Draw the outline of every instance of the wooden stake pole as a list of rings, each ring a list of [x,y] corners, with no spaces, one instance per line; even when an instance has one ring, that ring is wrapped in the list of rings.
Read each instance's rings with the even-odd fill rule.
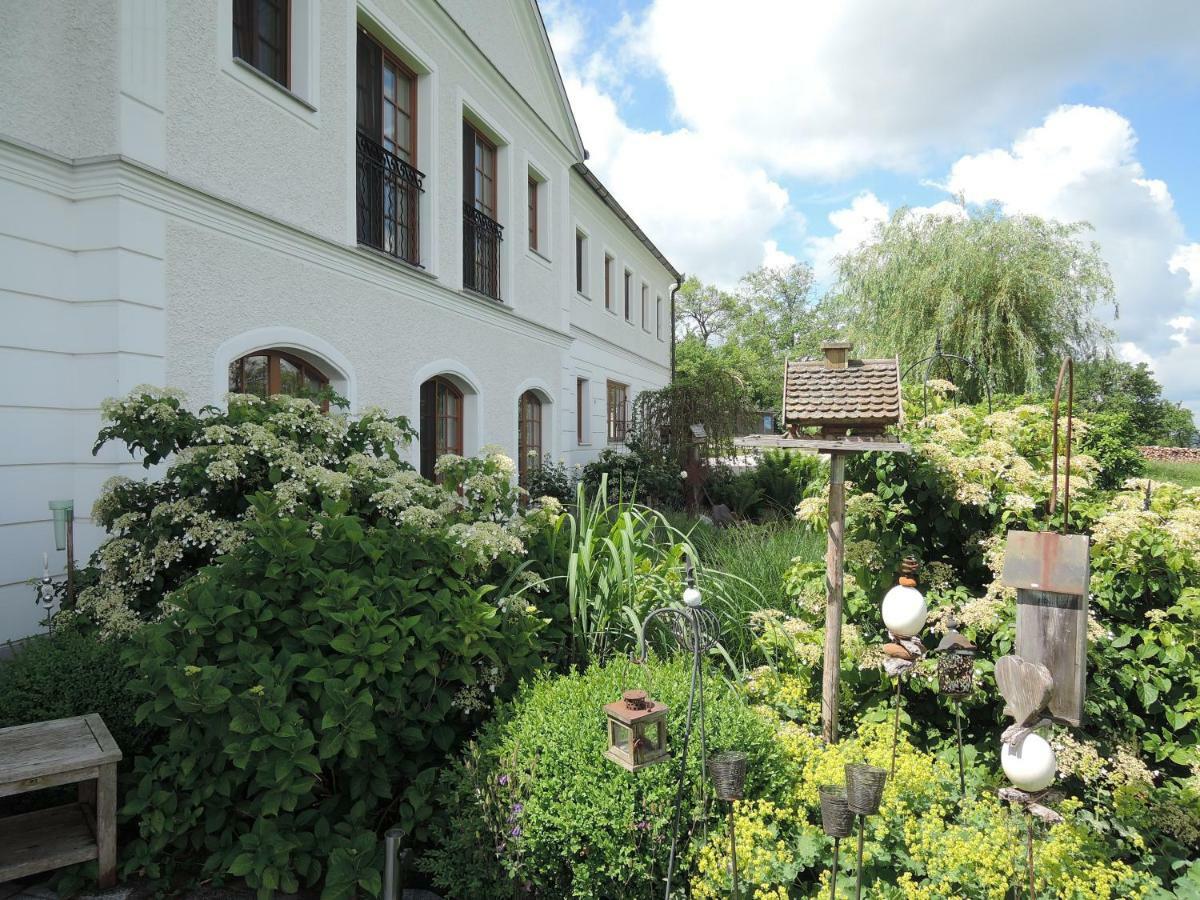
[[[845,498],[844,488],[845,454],[833,450],[830,461],[829,517],[826,558],[826,574],[827,596],[823,669],[822,710],[823,737],[826,743],[836,743],[838,739],[838,701],[840,678],[842,616],[843,603]]]

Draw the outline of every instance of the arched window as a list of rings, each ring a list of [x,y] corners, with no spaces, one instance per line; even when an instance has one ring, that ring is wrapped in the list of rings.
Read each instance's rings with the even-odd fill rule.
[[[436,376],[423,383],[421,388],[420,411],[420,438],[421,474],[432,481],[435,476],[434,469],[437,459],[444,454],[463,454],[464,399],[462,391],[446,377]]]
[[[543,451],[542,440],[542,400],[532,391],[526,391],[520,397],[518,403],[518,466],[519,482],[523,485],[527,485],[529,476],[541,463]]]
[[[252,394],[265,398],[272,395],[307,396],[315,395],[328,385],[329,379],[316,367],[295,355],[281,350],[272,349],[253,352],[230,363],[228,383],[230,392]]]

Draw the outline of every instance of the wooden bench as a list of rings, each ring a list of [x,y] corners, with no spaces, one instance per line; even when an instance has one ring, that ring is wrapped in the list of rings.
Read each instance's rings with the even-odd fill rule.
[[[45,788],[78,783],[78,802],[0,819],[0,883],[93,859],[98,860],[99,886],[106,889],[116,882],[116,768],[123,755],[98,714],[42,722],[0,729],[0,798]]]

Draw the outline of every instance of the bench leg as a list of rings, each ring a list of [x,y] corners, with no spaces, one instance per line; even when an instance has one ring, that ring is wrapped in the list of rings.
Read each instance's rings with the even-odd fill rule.
[[[96,783],[96,836],[98,848],[98,883],[101,888],[109,888],[116,884],[116,765],[107,765],[101,767]]]

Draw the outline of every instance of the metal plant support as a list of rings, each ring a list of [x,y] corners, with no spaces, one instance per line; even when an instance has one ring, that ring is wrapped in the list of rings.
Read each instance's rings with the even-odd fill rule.
[[[686,578],[687,588],[684,593],[685,606],[681,607],[663,607],[650,612],[641,625],[640,649],[639,658],[644,662],[648,658],[647,630],[652,622],[661,618],[668,625],[676,645],[692,654],[693,661],[685,726],[680,752],[666,884],[664,897],[669,900],[676,859],[678,836],[686,774],[687,759],[694,719],[699,723],[700,760],[707,760],[702,667],[704,657],[719,641],[719,622],[714,612],[702,606],[701,594],[695,587],[694,569],[690,560],[685,555]],[[705,808],[705,786],[703,778],[700,783],[701,807]]]
[[[746,773],[747,757],[744,752],[732,751],[716,755],[708,761],[708,769],[713,780],[716,794],[719,799],[729,802],[729,823],[731,866],[731,897],[735,900],[740,896],[738,877],[735,825],[735,809],[736,801],[742,798]]]
[[[938,362],[944,360],[953,360],[961,362],[971,370],[979,379],[984,388],[990,414],[993,408],[990,386],[985,373],[971,358],[945,352],[942,347],[940,332],[935,337],[935,347],[933,353],[921,359],[916,360],[906,368],[902,376],[901,381],[905,380],[914,369],[923,364],[925,365],[925,375],[923,381],[923,417],[928,411],[928,383]]]
[[[958,632],[956,622],[951,618],[944,636],[933,653],[938,655],[938,685],[940,693],[950,698],[954,705],[959,768],[960,793],[965,799],[965,770],[962,731],[962,699],[972,692],[974,685],[974,666],[977,649],[975,644]]]

